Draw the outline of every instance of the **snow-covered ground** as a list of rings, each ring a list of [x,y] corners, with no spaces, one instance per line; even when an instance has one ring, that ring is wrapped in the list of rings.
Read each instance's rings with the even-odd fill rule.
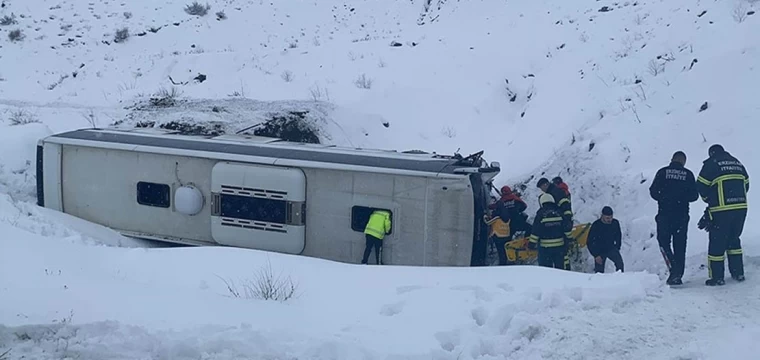
[[[688,153],[688,167],[697,173],[710,144],[719,143],[745,163],[751,176],[760,164],[753,149],[758,126],[758,14],[756,1],[563,1],[559,0],[401,1],[209,1],[209,14],[199,17],[184,13],[185,1],[139,1],[2,0],[0,23],[0,325],[0,359],[185,359],[294,358],[337,359],[543,359],[689,359],[752,358],[757,351],[760,229],[754,222],[758,197],[750,191],[750,214],[743,234],[748,282],[704,289],[707,236],[695,227],[704,205],[693,204],[684,289],[662,288],[664,266],[653,235],[655,206],[646,193],[653,174],[678,149]],[[470,153],[483,149],[488,160],[503,164],[496,184],[526,184],[525,197],[534,212],[537,178],[561,175],[571,186],[577,219],[594,221],[603,205],[611,205],[624,228],[625,274],[593,275],[527,267],[463,269],[364,267],[246,250],[209,248],[156,248],[117,235],[104,228],[35,207],[34,146],[39,138],[58,131],[117,123],[130,126],[155,114],[136,111],[133,105],[174,89],[189,103],[161,113],[161,120],[184,118],[225,122],[232,131],[265,118],[270,111],[308,111],[324,142],[361,147]],[[297,280],[299,296],[283,303],[230,297],[223,279],[251,279],[268,262]],[[113,42],[117,30],[127,27],[127,41]]]

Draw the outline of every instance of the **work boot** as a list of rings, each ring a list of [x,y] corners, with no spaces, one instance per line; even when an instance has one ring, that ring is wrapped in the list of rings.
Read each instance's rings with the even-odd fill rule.
[[[705,285],[710,286],[721,286],[725,284],[725,283],[724,279],[708,279],[707,281],[706,279]]]
[[[678,278],[677,274],[671,273],[670,274],[667,280],[666,279],[666,284],[671,285],[677,285],[674,283],[677,278]]]
[[[677,276],[670,280],[669,281],[668,285],[683,285],[683,284],[682,280],[680,276]]]
[[[740,282],[744,281],[745,280],[745,276],[742,274],[740,275],[732,275],[732,278],[737,281]]]

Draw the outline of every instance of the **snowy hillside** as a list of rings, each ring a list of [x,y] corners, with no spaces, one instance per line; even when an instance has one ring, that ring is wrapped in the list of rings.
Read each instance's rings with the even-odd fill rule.
[[[746,165],[751,176],[760,165],[753,150],[758,118],[759,9],[758,1],[602,1],[519,0],[209,1],[206,15],[189,15],[184,1],[162,0],[146,1],[0,0],[0,277],[0,358],[110,358],[237,359],[245,355],[278,358],[593,359],[676,359],[749,358],[755,349],[760,230],[752,220],[760,216],[754,205],[760,198],[750,191],[750,212],[743,238],[748,282],[719,289],[702,289],[708,236],[695,228],[704,205],[693,204],[685,281],[696,286],[678,290],[661,288],[665,268],[653,237],[655,205],[646,192],[653,175],[677,149],[687,152],[689,168],[697,173],[711,143],[720,143]],[[576,219],[593,222],[604,204],[612,206],[625,231],[623,255],[628,273],[599,276],[534,268],[444,269],[370,268],[235,249],[122,249],[149,246],[117,236],[105,229],[35,207],[34,150],[37,139],[51,133],[89,126],[135,126],[144,121],[218,123],[231,132],[287,112],[304,113],[323,142],[360,147],[470,153],[484,149],[486,159],[503,164],[496,184],[525,185],[523,193],[532,213],[537,208],[535,181],[561,175],[572,189]],[[283,304],[231,298],[221,278],[250,278],[267,260],[299,281],[301,296]],[[72,324],[49,326],[50,321],[66,318],[73,309]],[[158,99],[166,107],[144,108]]]

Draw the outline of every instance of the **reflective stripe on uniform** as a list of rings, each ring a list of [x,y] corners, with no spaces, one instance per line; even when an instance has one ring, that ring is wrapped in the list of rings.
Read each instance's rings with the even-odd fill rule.
[[[537,243],[539,239],[537,235],[532,234],[529,238],[529,242],[533,243]]]
[[[746,202],[742,203],[726,205],[725,200],[725,196],[723,182],[725,181],[736,180],[743,181],[745,185],[749,182],[748,178],[741,174],[730,174],[719,176],[712,180],[709,180],[701,176],[697,177],[697,181],[703,184],[711,187],[716,185],[718,204],[709,208],[710,213],[715,212],[734,210],[740,210],[749,208]],[[702,197],[703,201],[707,202],[709,200],[705,197]]]
[[[554,222],[558,222],[562,221],[562,218],[560,217],[548,217],[550,218],[545,218],[541,220],[541,223]]]
[[[709,210],[712,214],[712,212],[716,212],[734,210],[748,209],[748,205],[745,203],[741,203],[739,204],[729,205],[710,207]]]
[[[730,249],[725,252],[729,255],[742,255],[743,253],[742,249]]]
[[[710,186],[717,184],[727,180],[742,180],[747,181],[747,179],[744,175],[738,174],[726,174],[728,175],[724,175],[716,177],[712,182],[708,183],[705,184],[708,185],[712,185]],[[703,180],[707,181],[706,179],[702,178]]]
[[[708,256],[708,261],[713,261],[715,262],[724,261],[725,257],[724,255],[717,256],[709,255]]]
[[[563,238],[560,238],[556,239],[541,239],[541,244],[540,242],[541,247],[556,247],[563,246],[564,244],[564,240]]]
[[[558,202],[558,206],[560,206],[565,203],[569,203],[571,201],[568,198],[564,198],[562,199]]]

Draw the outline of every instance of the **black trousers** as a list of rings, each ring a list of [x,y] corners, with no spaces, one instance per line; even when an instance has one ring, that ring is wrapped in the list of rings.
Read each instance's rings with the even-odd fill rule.
[[[599,255],[602,259],[601,264],[594,262],[595,266],[594,271],[597,273],[605,273],[605,268],[606,260],[608,259],[612,261],[615,265],[616,269],[622,272],[624,271],[624,263],[621,255],[618,249],[614,249],[614,248],[604,254]]]
[[[539,247],[538,252],[538,262],[539,266],[548,267],[552,267],[558,269],[564,269],[564,261],[566,253],[566,246],[561,246],[557,247]]]
[[[747,209],[742,210],[735,210],[716,212],[712,213],[712,218],[709,230],[708,265],[708,270],[709,278],[714,279],[724,279],[725,266],[723,262],[727,253],[729,271],[732,276],[744,275],[743,256],[740,237],[742,233],[747,213]]]
[[[670,272],[671,276],[683,276],[685,265],[685,258],[688,230],[688,226],[690,218],[688,214],[673,214],[659,213],[656,217],[657,229],[657,239],[660,247],[670,264]]]
[[[375,251],[376,264],[381,265],[382,251],[382,240],[368,234],[365,234],[366,242],[365,248],[361,264],[368,264],[368,260],[372,250],[374,247]]]
[[[507,265],[507,259],[505,246],[507,242],[511,240],[510,237],[503,237],[493,236],[492,238],[494,242],[497,252],[499,261],[499,265]]]

